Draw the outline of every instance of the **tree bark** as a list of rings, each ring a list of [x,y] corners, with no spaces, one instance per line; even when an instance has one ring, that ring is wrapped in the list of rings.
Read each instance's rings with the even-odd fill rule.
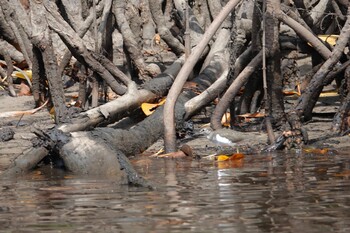
[[[326,60],[327,59],[331,56],[331,51],[315,36],[312,32],[308,30],[299,23],[284,13],[282,12],[275,12],[276,17],[284,23],[291,27],[302,39],[311,44],[316,51]]]
[[[267,72],[267,97],[266,101],[267,115],[272,117],[272,121],[278,125],[282,125],[283,121],[285,120],[284,113],[284,100],[282,90],[283,84],[281,72],[281,61],[279,41],[279,21],[275,16],[274,18],[274,13],[280,11],[280,0],[267,0],[266,5],[265,28],[266,42]]]
[[[87,50],[82,40],[74,31],[68,24],[58,13],[56,8],[52,4],[48,3],[46,6],[48,13],[48,21],[50,28],[56,32],[67,46],[76,59],[82,63],[86,65],[99,75],[100,77],[104,79],[114,92],[120,95],[124,94],[127,89],[115,80],[120,77],[115,77],[103,66],[99,63],[93,55],[93,52]],[[127,80],[130,79],[121,73],[123,72],[116,71],[116,73],[122,75],[121,80]],[[118,69],[116,66],[115,68],[117,71]]]
[[[126,13],[126,7],[127,3],[126,0],[120,0],[122,1],[118,1],[114,2],[113,7],[113,11],[114,15],[116,18],[116,22],[121,33],[123,37],[124,44],[128,52],[133,64],[137,70],[140,79],[146,80],[150,78],[147,74],[146,69],[146,65],[143,57],[141,52],[141,48],[138,43],[134,34],[132,31],[125,15]]]
[[[76,31],[80,38],[83,38],[87,31],[88,31],[92,24],[94,19],[94,15],[92,11],[92,9],[91,8],[89,14],[82,23],[81,21],[80,23],[80,17],[73,17],[74,13],[73,14],[75,8],[73,2],[71,1],[62,1],[63,5],[64,5],[68,15],[70,16],[75,23],[71,24],[74,30]],[[67,49],[67,51],[65,51],[60,63],[59,68],[59,73],[62,75],[65,68],[68,64],[72,56],[71,52]],[[104,7],[104,1],[101,1],[97,4],[96,9],[96,17],[99,17]]]
[[[35,1],[31,1],[30,7],[32,31],[31,40],[33,44],[40,52],[42,56],[42,60],[44,65],[45,74],[49,84],[50,93],[55,111],[55,122],[58,124],[65,122],[67,122],[69,117],[67,108],[65,104],[65,98],[63,88],[63,84],[62,80],[58,74],[58,67],[56,58],[52,44],[46,16],[47,14],[43,3]]]
[[[348,66],[345,72],[345,79],[346,93],[347,91],[345,98],[342,99],[341,104],[341,105],[337,111],[333,119],[332,127],[332,131],[338,134],[345,133],[349,130],[350,126],[349,121],[350,101],[350,66]]]
[[[17,43],[19,48],[21,51],[30,69],[32,67],[32,63],[31,61],[32,57],[31,48],[32,48],[28,38],[28,36],[25,32],[25,26],[28,26],[27,22],[22,23],[24,22],[23,18],[25,18],[26,14],[23,10],[21,13],[23,14],[22,17],[21,24],[19,18],[19,16],[18,18],[16,12],[13,7],[12,9],[8,1],[0,1],[2,10],[4,11],[5,20],[6,20],[4,23],[8,22],[10,28],[12,28],[8,30],[12,30],[13,34],[12,43]],[[18,7],[18,11],[19,11],[23,8]],[[6,29],[6,33],[5,35],[6,37],[8,31]],[[18,6],[18,3],[14,5]]]
[[[184,46],[178,39],[173,36],[171,32],[167,26],[164,22],[166,20],[161,10],[161,5],[159,1],[157,0],[149,0],[150,4],[150,8],[152,15],[157,26],[158,33],[159,33],[161,37],[167,44],[176,55],[180,55],[184,53]]]
[[[316,73],[305,91],[299,99],[296,109],[298,112],[299,116],[304,115],[304,120],[310,120],[312,117],[312,111],[317,101],[318,97],[321,92],[324,85],[325,85],[324,80],[327,75],[337,64],[340,65],[339,60],[342,55],[345,48],[349,41],[350,35],[350,16],[348,16],[344,26],[342,30],[336,45],[334,48],[332,53],[330,57],[321,67]],[[350,12],[350,7],[348,7],[348,15]]]

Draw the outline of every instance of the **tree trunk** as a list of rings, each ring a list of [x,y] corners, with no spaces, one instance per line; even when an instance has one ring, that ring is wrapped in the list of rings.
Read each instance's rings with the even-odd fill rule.
[[[280,0],[267,0],[266,3],[265,30],[266,45],[267,69],[267,104],[266,102],[267,114],[268,116],[272,117],[272,121],[278,125],[282,125],[284,118],[284,100],[282,90],[283,84],[281,72],[281,61],[279,41],[279,21],[274,15],[274,13],[280,11]]]
[[[65,98],[63,88],[63,83],[61,78],[58,74],[58,67],[57,62],[52,43],[49,30],[46,19],[47,14],[43,3],[37,3],[36,1],[32,1],[30,6],[32,31],[31,40],[33,44],[38,50],[41,54],[45,72],[46,77],[49,83],[50,93],[55,111],[55,122],[58,124],[68,121],[68,112],[65,103]],[[39,65],[41,64],[39,61]],[[37,72],[38,74],[41,72]]]
[[[346,88],[345,92],[346,96],[342,98],[341,105],[333,119],[332,130],[334,132],[338,134],[346,133],[349,130],[350,126],[349,118],[350,104],[350,66],[348,66],[345,72],[345,84]]]

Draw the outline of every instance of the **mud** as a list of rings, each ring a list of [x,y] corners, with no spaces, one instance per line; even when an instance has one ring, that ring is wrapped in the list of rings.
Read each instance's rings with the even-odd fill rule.
[[[0,141],[0,172],[8,167],[14,159],[33,146],[32,141],[36,136],[33,132],[33,128],[39,128],[43,129],[53,127],[53,122],[47,109],[45,108],[33,114],[20,114],[10,117],[0,117],[0,136],[4,139]],[[330,148],[334,150],[344,150],[350,146],[350,137],[347,135],[340,137],[327,137],[332,125],[332,118],[340,103],[338,97],[331,97],[327,98],[321,98],[316,107],[314,113],[315,116],[312,121],[306,123],[304,126],[308,133],[310,144],[306,147],[326,148]],[[208,140],[205,135],[200,133],[200,128],[208,127],[202,117],[198,116],[193,119],[194,126],[194,130],[186,132],[179,141],[179,145],[187,144],[192,148],[193,152],[196,156],[203,156],[218,153],[218,145]],[[0,113],[15,111],[23,112],[34,108],[33,96],[10,97],[6,92],[0,92]],[[238,147],[232,148],[221,148],[219,149],[237,150],[258,153],[267,146],[267,137],[255,137],[256,133],[248,133],[245,140],[239,143]],[[163,141],[160,139],[145,151],[146,154],[152,154],[163,148]],[[296,101],[297,97],[287,97],[285,101],[292,105]],[[264,131],[259,134],[265,135]]]

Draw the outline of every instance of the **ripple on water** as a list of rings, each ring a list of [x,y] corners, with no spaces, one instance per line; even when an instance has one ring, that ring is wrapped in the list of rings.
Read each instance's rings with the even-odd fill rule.
[[[219,165],[215,162],[154,159],[144,163],[135,163],[138,171],[158,187],[153,191],[143,188],[116,185],[112,180],[97,178],[86,178],[45,171],[39,173],[35,172],[22,179],[0,181],[0,231],[20,231],[35,232],[39,231],[62,232],[114,232],[118,231],[135,232],[267,232],[322,232],[350,230],[350,164],[349,155],[315,156],[310,155],[306,156],[290,154],[288,155],[247,155],[242,163]],[[139,156],[135,161],[145,159]]]

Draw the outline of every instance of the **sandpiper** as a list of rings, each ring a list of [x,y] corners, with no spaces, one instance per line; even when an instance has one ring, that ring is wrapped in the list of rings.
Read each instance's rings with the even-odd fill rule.
[[[207,135],[207,139],[208,139],[216,144],[224,146],[236,146],[238,141],[239,142],[242,141],[244,138],[240,135],[235,133],[235,131],[227,129],[223,128],[225,129],[219,129],[211,132]]]
[[[213,130],[209,128],[205,128],[201,130],[206,136],[210,141],[214,143],[220,147],[234,147],[238,145],[240,143],[244,143],[249,144],[249,140],[253,139],[253,138],[258,140],[258,141],[262,140],[266,140],[266,135],[257,134],[253,133],[244,133],[237,131],[225,128],[218,129],[213,131]]]

